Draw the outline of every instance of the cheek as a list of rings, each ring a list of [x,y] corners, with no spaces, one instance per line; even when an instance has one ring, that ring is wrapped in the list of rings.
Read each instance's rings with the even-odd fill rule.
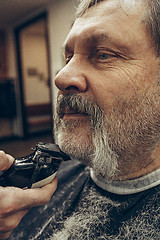
[[[135,98],[135,96],[139,97],[146,92],[150,91],[154,86],[153,81],[154,78],[155,80],[155,72],[157,71],[153,71],[153,68],[149,67],[145,68],[141,67],[137,67],[137,65],[132,65],[127,68],[126,66],[124,67],[115,68],[110,70],[108,70],[104,73],[99,73],[95,79],[96,74],[91,76],[93,76],[92,81],[90,85],[91,90],[92,88],[92,93],[96,102],[101,108],[103,110],[108,112],[113,106],[130,100],[131,99]]]
[[[132,81],[130,81],[128,77],[127,77],[123,74],[119,75],[121,74],[111,73],[113,74],[102,75],[104,76],[100,78],[91,86],[93,95],[95,100],[102,110],[107,111],[112,108],[113,105],[118,102],[123,100],[124,98],[127,99],[132,98],[136,91]]]

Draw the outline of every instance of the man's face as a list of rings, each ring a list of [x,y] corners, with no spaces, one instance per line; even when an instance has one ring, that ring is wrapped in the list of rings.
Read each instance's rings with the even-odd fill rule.
[[[159,61],[152,46],[151,38],[145,27],[143,20],[145,15],[145,11],[142,6],[134,1],[129,1],[132,6],[128,5],[128,1],[105,1],[91,8],[81,17],[76,20],[66,40],[65,54],[66,60],[66,65],[59,73],[56,77],[55,84],[59,89],[58,98],[65,96],[58,110],[56,135],[57,141],[61,149],[76,158],[88,159],[89,164],[92,166],[92,158],[97,157],[93,160],[95,165],[100,165],[100,159],[96,164],[96,159],[109,158],[111,166],[122,179],[122,175],[127,175],[129,171],[135,172],[145,164],[149,164],[150,159],[148,157],[154,149],[155,144],[154,140],[159,114],[159,103],[158,68]],[[104,160],[101,168],[105,169],[104,165],[110,165]],[[150,137],[150,132],[154,134]],[[97,149],[101,150],[97,154]],[[105,171],[101,175],[106,175]],[[150,149],[149,144],[153,146]],[[145,157],[145,161],[141,158]]]

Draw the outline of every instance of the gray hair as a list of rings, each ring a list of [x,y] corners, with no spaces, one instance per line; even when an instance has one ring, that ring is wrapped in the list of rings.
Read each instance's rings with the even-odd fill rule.
[[[153,40],[153,45],[156,51],[158,57],[159,55],[160,57],[160,1],[158,0],[143,0],[145,5],[147,5],[148,6],[147,11],[147,16],[144,22]],[[99,3],[107,0],[80,0],[80,3],[77,9],[77,17],[79,17],[83,15],[86,11],[86,10]]]

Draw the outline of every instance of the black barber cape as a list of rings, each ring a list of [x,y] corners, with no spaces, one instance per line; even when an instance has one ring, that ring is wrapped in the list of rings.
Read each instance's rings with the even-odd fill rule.
[[[89,168],[76,161],[69,161],[64,163],[63,163],[58,174],[58,187],[49,204],[44,206],[34,208],[23,218],[18,227],[14,230],[9,238],[11,240],[31,240],[35,239],[40,240],[103,240],[119,239],[124,240],[156,240],[160,239],[160,185],[155,186],[141,192],[129,194],[120,194],[112,193],[103,189],[95,184],[91,177]]]

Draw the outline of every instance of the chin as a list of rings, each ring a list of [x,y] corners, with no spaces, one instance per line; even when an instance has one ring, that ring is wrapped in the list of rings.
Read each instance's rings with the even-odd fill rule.
[[[81,129],[81,131],[74,131],[68,132],[62,131],[58,133],[56,138],[56,142],[59,146],[61,150],[67,154],[72,158],[79,160],[86,164],[87,163],[88,165],[88,160],[87,160],[93,153],[93,145],[91,140],[91,136],[90,136],[87,134],[84,133],[87,132]]]

